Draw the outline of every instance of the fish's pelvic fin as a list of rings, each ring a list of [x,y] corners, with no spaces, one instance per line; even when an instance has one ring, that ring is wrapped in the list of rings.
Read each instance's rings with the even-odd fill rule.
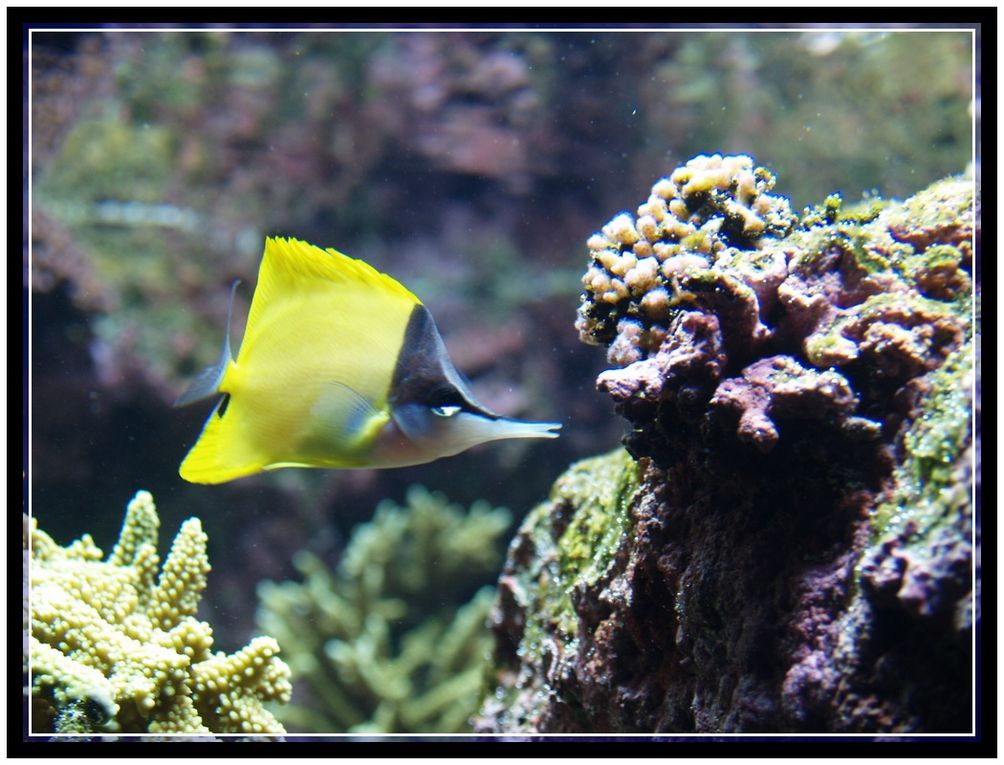
[[[228,366],[232,360],[232,354],[230,342],[230,329],[234,299],[237,287],[242,281],[236,278],[232,284],[228,304],[227,316],[223,348],[216,364],[204,369],[173,404],[174,407],[182,407],[213,396],[218,392]]]

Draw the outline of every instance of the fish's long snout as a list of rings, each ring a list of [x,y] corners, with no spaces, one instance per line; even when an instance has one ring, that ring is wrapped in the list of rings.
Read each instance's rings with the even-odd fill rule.
[[[501,417],[491,422],[488,430],[492,435],[492,440],[516,438],[555,438],[559,437],[562,424],[551,422],[530,422]]]

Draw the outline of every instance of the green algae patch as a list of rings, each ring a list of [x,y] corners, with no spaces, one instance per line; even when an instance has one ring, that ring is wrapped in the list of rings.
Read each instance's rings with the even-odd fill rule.
[[[555,483],[549,501],[535,508],[524,524],[524,531],[531,535],[540,560],[544,562],[543,571],[530,571],[526,581],[527,592],[536,592],[541,600],[527,612],[527,624],[521,651],[534,651],[540,648],[539,635],[546,624],[557,624],[559,631],[571,639],[578,631],[573,599],[576,593],[596,586],[609,571],[618,551],[631,530],[631,506],[638,484],[638,466],[622,447],[606,454],[582,460],[572,465]]]
[[[67,136],[59,153],[39,180],[36,190],[44,194],[47,203],[51,197],[69,204],[83,205],[109,199],[126,199],[149,204],[162,202],[168,185],[174,155],[172,134],[166,128],[150,125],[131,125],[114,111],[103,118],[78,122]]]
[[[847,204],[840,193],[832,193],[825,198],[822,204],[806,207],[799,221],[799,227],[805,229],[838,223],[863,225],[873,221],[887,208],[892,204],[891,200],[884,199],[876,196],[867,197],[857,202]]]
[[[926,536],[942,523],[953,523],[958,510],[969,503],[968,488],[971,484],[960,474],[970,468],[972,410],[973,348],[971,341],[948,357],[942,366],[928,376],[930,390],[926,393],[922,411],[904,435],[902,442],[904,455],[896,472],[896,488],[889,499],[878,507],[872,520],[872,539],[879,539],[904,531],[910,525],[917,536]]]
[[[962,223],[972,218],[973,211],[974,187],[970,176],[963,175],[948,177],[931,185],[922,191],[904,201],[900,207],[891,209],[891,213],[888,217],[889,224],[894,226],[904,223],[921,224],[913,228],[916,234],[925,234],[924,228],[940,230],[954,230],[960,227]]]
[[[605,455],[586,459],[576,463],[558,479],[552,491],[552,501],[565,502],[575,508],[575,514],[558,541],[558,559],[560,576],[569,585],[581,583],[591,587],[607,572],[624,535],[630,531],[630,505],[637,483],[637,465],[625,451],[619,448]]]
[[[837,221],[844,223],[866,224],[877,218],[883,210],[890,206],[891,201],[878,197],[871,197],[846,207],[841,207],[836,217]]]
[[[494,663],[486,668],[485,688],[495,690],[484,698],[484,704],[506,720],[511,730],[537,727],[536,712],[545,708],[556,687],[565,683],[562,677],[553,677],[541,688],[512,677],[512,657],[517,658],[523,671],[557,666],[563,657],[576,653],[584,629],[576,605],[590,590],[603,587],[616,566],[619,551],[626,546],[632,531],[632,509],[639,486],[638,465],[623,448],[573,463],[555,482],[548,500],[536,506],[524,520],[509,550],[507,564],[500,579],[499,596],[491,619],[497,637]],[[573,694],[569,696],[568,714],[576,715]],[[517,614],[513,619],[495,619],[503,612]]]
[[[837,231],[846,238],[846,251],[852,255],[854,265],[865,274],[870,275],[881,273],[889,270],[891,253],[882,251],[881,246],[877,246],[873,233],[857,225],[838,224]],[[912,252],[912,248],[906,247],[906,252]]]

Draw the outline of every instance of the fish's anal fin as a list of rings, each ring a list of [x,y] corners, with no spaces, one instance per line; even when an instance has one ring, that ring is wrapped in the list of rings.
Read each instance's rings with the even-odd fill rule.
[[[225,417],[230,396],[224,396],[208,418],[199,439],[186,456],[179,469],[180,476],[190,483],[217,484],[262,471],[264,461],[261,456],[253,452],[245,441],[235,429],[235,420],[231,417]]]
[[[228,305],[224,344],[216,364],[204,369],[173,404],[174,407],[181,407],[214,396],[218,391],[228,367],[232,359],[231,347],[229,338],[233,307],[236,289],[242,280],[236,278],[231,286]]]

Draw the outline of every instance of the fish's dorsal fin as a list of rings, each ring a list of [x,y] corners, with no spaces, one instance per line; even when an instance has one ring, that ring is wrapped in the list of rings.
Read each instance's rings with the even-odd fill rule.
[[[325,250],[295,238],[267,237],[255,292],[244,337],[252,337],[263,314],[276,297],[315,288],[324,288],[366,291],[406,305],[422,304],[418,297],[392,277],[377,270],[363,261],[348,256],[332,248]]]
[[[211,397],[217,393],[228,366],[232,359],[232,354],[230,342],[230,330],[234,300],[237,287],[241,284],[241,279],[235,279],[232,284],[228,304],[224,342],[222,350],[216,364],[204,369],[173,404],[174,407],[181,407]]]

